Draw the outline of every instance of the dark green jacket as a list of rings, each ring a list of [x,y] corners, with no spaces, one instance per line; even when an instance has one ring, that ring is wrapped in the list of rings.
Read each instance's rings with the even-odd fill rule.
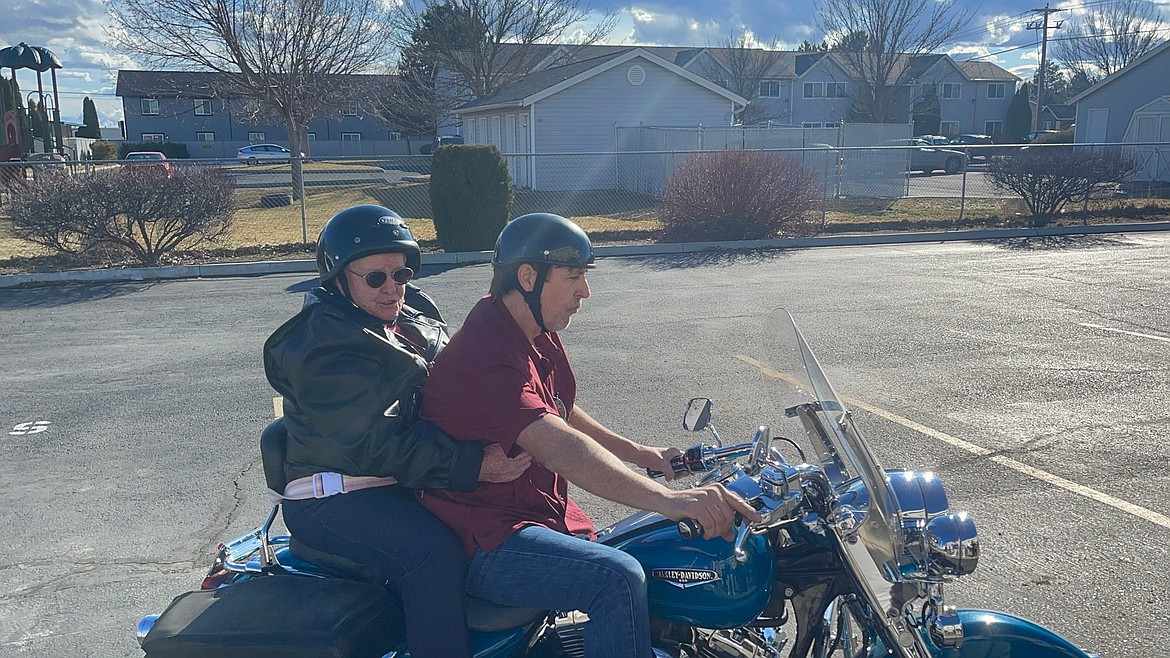
[[[477,442],[455,441],[432,424],[416,420],[421,391],[434,358],[447,342],[446,326],[430,298],[413,286],[408,286],[405,306],[397,322],[410,339],[411,346],[382,322],[354,306],[349,300],[318,287],[311,292],[303,309],[271,335],[264,345],[264,366],[269,383],[281,394],[288,437],[285,471],[289,481],[321,471],[360,476],[393,476],[404,486],[421,489],[450,489],[467,492],[475,488],[482,459],[482,446]]]

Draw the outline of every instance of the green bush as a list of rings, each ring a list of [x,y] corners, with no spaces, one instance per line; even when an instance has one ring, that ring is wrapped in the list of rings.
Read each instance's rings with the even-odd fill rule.
[[[434,149],[431,166],[430,195],[437,238],[444,250],[450,252],[492,250],[496,239],[508,220],[513,202],[513,187],[507,164],[494,145],[448,145]]]
[[[100,260],[117,262],[129,258],[142,265],[157,265],[166,254],[213,240],[226,232],[232,221],[234,181],[217,168],[178,169],[170,176],[158,169],[128,169],[122,168],[72,176],[65,172],[47,171],[15,194],[12,203],[12,232],[16,236],[47,248],[60,255],[92,259],[96,253]]]
[[[107,141],[94,141],[90,147],[92,156],[94,160],[115,160],[117,157],[118,145],[113,142]]]
[[[190,158],[189,152],[187,144],[166,142],[154,142],[132,143],[124,142],[118,145],[118,159],[123,161],[128,153],[139,151],[153,151],[162,152],[169,159],[186,159]]]
[[[781,236],[811,235],[819,231],[819,223],[810,216],[820,195],[816,174],[784,154],[758,151],[721,151],[696,155],[673,171],[658,202],[665,241],[723,241],[769,239]]]

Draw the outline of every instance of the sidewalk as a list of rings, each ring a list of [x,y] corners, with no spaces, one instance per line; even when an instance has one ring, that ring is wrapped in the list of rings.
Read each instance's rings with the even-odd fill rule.
[[[625,256],[680,254],[712,250],[782,249],[935,242],[1001,240],[1005,239],[1078,235],[1170,231],[1170,222],[1151,223],[931,232],[866,234],[731,242],[666,243],[624,246],[598,246],[595,251],[598,258]],[[88,270],[0,275],[0,289],[35,284],[114,282],[249,276],[290,273],[316,273],[316,260],[296,260]],[[492,251],[479,252],[423,254],[423,264],[464,264],[490,262]]]

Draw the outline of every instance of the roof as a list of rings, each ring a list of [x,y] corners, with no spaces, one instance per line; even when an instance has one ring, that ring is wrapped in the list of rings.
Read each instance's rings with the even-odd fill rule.
[[[1076,115],[1075,106],[1067,104],[1049,104],[1044,107],[1044,110],[1051,114],[1055,118],[1061,120],[1074,120]]]
[[[971,80],[992,80],[1017,81],[1022,79],[1020,77],[993,63],[977,61],[963,61],[955,60],[955,63],[962,72]]]
[[[1124,75],[1146,63],[1148,61],[1158,56],[1170,47],[1170,40],[1167,40],[1151,50],[1141,57],[1135,60],[1126,66],[1100,81],[1091,87],[1069,100],[1069,103],[1074,105],[1085,98],[1096,93]]]
[[[118,70],[115,95],[121,97],[214,97],[224,95],[222,90],[230,88],[232,74],[216,72],[196,71],[166,71]],[[336,79],[339,88],[344,81],[358,80],[379,83],[389,83],[397,76],[354,74],[346,75],[336,74],[327,77]]]
[[[746,105],[749,101],[700,76],[639,47],[627,48],[621,51],[535,72],[520,78],[514,82],[486,96],[475,99],[454,110],[455,114],[500,107],[522,107],[527,106],[602,73],[622,63],[637,58],[645,59],[735,103]]]

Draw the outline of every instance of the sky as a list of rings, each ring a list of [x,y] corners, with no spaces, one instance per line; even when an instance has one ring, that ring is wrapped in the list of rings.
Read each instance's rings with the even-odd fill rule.
[[[111,46],[107,33],[109,22],[102,0],[17,0],[4,11],[0,24],[0,47],[24,43],[50,48],[65,65],[57,72],[63,121],[80,124],[83,98],[89,96],[95,103],[102,127],[115,126],[122,117],[121,101],[114,95],[117,70],[144,67]],[[605,0],[581,0],[583,5],[609,9],[617,14],[618,22],[606,42],[625,45],[721,46],[731,33],[748,34],[762,44],[777,43],[781,48],[792,49],[805,39],[819,43],[824,36],[816,26],[817,3],[813,0],[641,0],[634,4],[613,0],[615,4],[607,5]],[[1038,64],[1040,30],[1027,30],[1027,23],[1038,16],[1031,11],[1041,6],[1036,0],[954,0],[955,10],[971,12],[971,20],[946,52],[957,60],[976,59],[997,64],[1028,80]],[[1053,20],[1072,19],[1084,13],[1086,7],[1116,0],[1048,0],[1051,7],[1066,10],[1054,15]],[[23,68],[16,73],[23,94],[37,89],[36,72]],[[1170,0],[1155,0],[1165,17],[1170,17]],[[47,95],[50,87],[48,72],[43,75]],[[1052,30],[1049,39],[1059,37],[1060,30]],[[1158,36],[1170,37],[1170,30]]]

